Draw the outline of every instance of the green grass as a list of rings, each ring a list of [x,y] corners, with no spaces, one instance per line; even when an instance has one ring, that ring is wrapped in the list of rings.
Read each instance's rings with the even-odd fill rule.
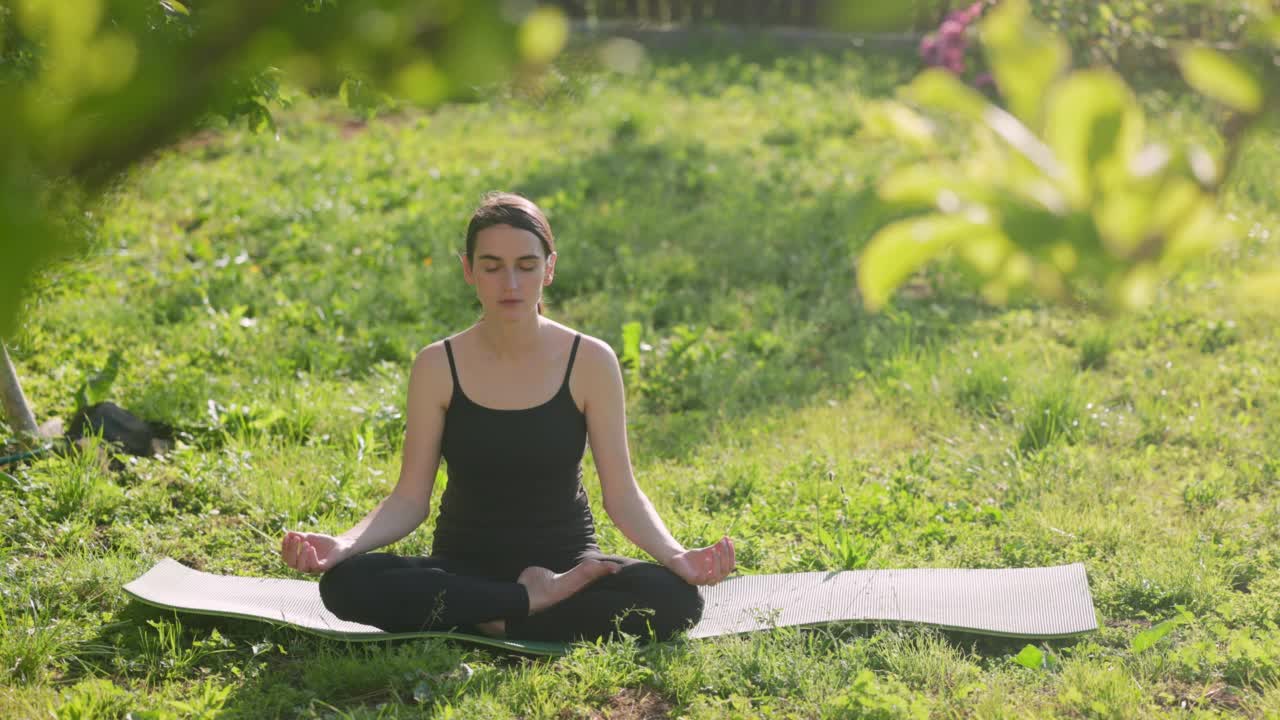
[[[1100,318],[1056,306],[986,307],[952,266],[933,267],[881,315],[865,314],[853,292],[852,258],[886,214],[868,190],[899,149],[857,136],[856,101],[886,94],[910,69],[893,57],[732,55],[715,49],[655,59],[635,77],[607,76],[577,63],[539,89],[499,94],[485,103],[394,113],[365,127],[328,102],[306,101],[279,118],[280,137],[214,130],[142,168],[99,210],[96,254],[47,278],[10,348],[40,418],[71,413],[75,387],[115,349],[123,358],[112,400],[178,432],[174,452],[108,469],[90,455],[40,458],[0,478],[0,717],[605,717],[1029,717],[1275,716],[1280,710],[1280,414],[1274,310],[1241,304],[1231,290],[1245,271],[1277,264],[1276,137],[1257,138],[1227,204],[1241,224],[1241,239],[1163,288],[1155,307],[1130,317]],[[641,353],[627,375],[636,475],[680,541],[697,546],[732,532],[744,573],[863,567],[1004,567],[1085,562],[1102,628],[1091,637],[1040,644],[1052,662],[1037,670],[1013,662],[1025,644],[921,629],[837,627],[646,647],[629,641],[580,648],[564,659],[530,661],[439,641],[357,646],[246,622],[177,616],[128,603],[119,587],[165,555],[209,571],[290,577],[274,553],[283,528],[343,531],[387,493],[398,471],[407,370],[414,351],[477,317],[455,260],[467,214],[481,193],[498,187],[528,193],[548,210],[562,253],[548,313],[621,349],[624,324],[639,323]],[[1213,138],[1204,104],[1166,88],[1143,95],[1160,133]],[[603,515],[593,466],[585,468],[606,551],[637,553]],[[1132,638],[1183,608],[1196,618],[1140,653]],[[393,550],[423,553],[430,543],[431,522]]]
[[[1081,341],[1079,367],[1086,370],[1104,369],[1113,343],[1111,336],[1106,329],[1092,331],[1084,336]]]

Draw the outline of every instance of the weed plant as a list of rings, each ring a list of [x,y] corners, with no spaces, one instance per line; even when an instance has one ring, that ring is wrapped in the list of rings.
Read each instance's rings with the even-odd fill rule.
[[[1099,370],[1106,366],[1108,356],[1111,351],[1112,339],[1109,333],[1104,329],[1085,335],[1081,342],[1079,366],[1085,370]]]

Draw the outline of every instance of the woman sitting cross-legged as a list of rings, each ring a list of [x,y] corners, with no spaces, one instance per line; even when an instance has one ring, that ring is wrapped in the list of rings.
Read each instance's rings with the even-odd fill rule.
[[[617,358],[607,343],[580,334],[541,315],[542,288],[552,283],[557,256],[550,227],[536,204],[516,194],[490,194],[470,219],[461,269],[483,305],[483,317],[470,328],[420,351],[410,374],[403,463],[398,482],[389,496],[352,528],[339,536],[289,531],[283,536],[281,552],[286,564],[302,572],[321,573],[320,592],[326,607],[340,618],[396,632],[458,628],[513,639],[563,641],[601,638],[617,631],[662,640],[695,624],[703,606],[695,585],[716,584],[735,568],[734,545],[727,536],[712,546],[688,550],[674,539],[633,477],[626,436],[623,382]],[[581,480],[581,462],[588,440],[597,467],[605,510],[623,534],[659,563],[602,554],[597,546],[592,513]],[[446,459],[448,475],[430,556],[408,557],[370,551],[404,538],[427,518],[440,457]]]

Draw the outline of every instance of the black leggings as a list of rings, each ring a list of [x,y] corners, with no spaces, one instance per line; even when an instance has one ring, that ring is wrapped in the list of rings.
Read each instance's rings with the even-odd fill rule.
[[[320,593],[325,606],[340,619],[374,626],[389,632],[458,629],[474,633],[476,623],[504,619],[508,639],[556,641],[592,640],[612,636],[618,631],[648,639],[664,640],[698,622],[703,608],[698,590],[661,565],[588,551],[569,562],[546,564],[552,570],[560,573],[582,559],[593,558],[619,563],[622,567],[615,573],[601,578],[573,596],[537,614],[528,615],[528,596],[523,586],[515,582],[520,569],[496,570],[477,563],[439,556],[407,557],[383,553],[368,553],[349,558],[326,573],[320,580]]]

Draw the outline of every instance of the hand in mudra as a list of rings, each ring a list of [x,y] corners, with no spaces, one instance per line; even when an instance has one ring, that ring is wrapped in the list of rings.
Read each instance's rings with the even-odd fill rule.
[[[307,573],[323,573],[347,558],[350,549],[346,543],[330,535],[315,533],[304,533],[288,531],[282,540],[281,555],[287,565],[299,571]]]
[[[688,550],[675,556],[667,563],[667,567],[691,585],[715,585],[736,569],[736,561],[733,541],[726,535],[714,545],[702,548]]]

